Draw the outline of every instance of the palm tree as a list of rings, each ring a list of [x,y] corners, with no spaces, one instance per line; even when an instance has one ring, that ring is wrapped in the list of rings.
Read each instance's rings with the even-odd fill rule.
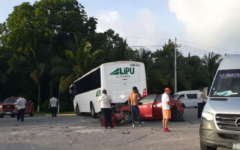
[[[222,56],[218,54],[211,52],[211,54],[210,52],[207,56],[206,53],[202,59],[202,61],[204,68],[207,72],[208,77],[210,80],[211,81],[213,80],[216,72],[219,65],[222,60]]]
[[[38,61],[35,51],[31,50],[27,51],[20,51],[16,52],[8,62],[8,63],[10,67],[7,72],[9,72],[8,73],[17,71],[24,72],[30,72],[30,76],[33,80],[38,86],[38,107],[37,111],[39,112],[40,110],[40,106],[41,96],[40,98],[41,92],[41,82],[42,76],[47,68],[48,67],[47,63],[41,62]]]
[[[77,79],[86,73],[86,71],[88,71],[87,65],[92,62],[95,58],[101,51],[102,50],[97,50],[93,52],[91,52],[91,48],[92,48],[91,44],[88,42],[81,42],[79,45],[76,41],[77,49],[73,51],[67,50],[65,52],[65,58],[57,57],[54,58],[52,62],[53,67],[54,66],[51,71],[52,74],[56,74],[61,75],[59,89],[62,93],[66,91],[73,82],[73,81]]]

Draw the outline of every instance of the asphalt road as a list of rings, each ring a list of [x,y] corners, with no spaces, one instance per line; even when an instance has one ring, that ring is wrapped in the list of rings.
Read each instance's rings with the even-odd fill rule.
[[[162,124],[161,120],[150,121],[146,121],[141,128],[137,127],[133,128],[129,124],[111,129],[106,129],[100,126],[100,121],[97,119],[93,119],[88,116],[74,116],[76,115],[68,116],[59,116],[55,118],[48,116],[25,117],[25,122],[17,122],[16,118],[6,117],[0,119],[0,150],[66,150],[70,149],[83,150],[109,150],[114,149],[118,150],[122,149],[141,150],[195,150],[200,150],[199,141],[199,135],[198,133],[200,120],[197,117],[197,109],[186,109],[184,114],[185,122],[170,122],[169,129],[173,131],[170,133],[162,132]]]

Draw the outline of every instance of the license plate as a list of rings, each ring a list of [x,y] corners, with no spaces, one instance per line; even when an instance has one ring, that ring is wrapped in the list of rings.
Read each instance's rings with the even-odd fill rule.
[[[125,121],[126,120],[122,120],[121,123],[124,123]]]
[[[11,114],[11,112],[6,112],[6,114]]]
[[[233,143],[233,147],[232,150],[240,150],[240,143]]]

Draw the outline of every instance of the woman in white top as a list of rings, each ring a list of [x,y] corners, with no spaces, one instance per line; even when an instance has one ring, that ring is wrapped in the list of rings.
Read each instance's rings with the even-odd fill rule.
[[[101,104],[101,111],[103,115],[105,123],[105,128],[107,129],[108,124],[110,124],[111,128],[113,128],[111,116],[112,108],[111,110],[111,105],[112,101],[110,96],[106,94],[108,93],[106,92],[108,91],[104,90],[101,92],[103,93],[98,99],[98,100]]]

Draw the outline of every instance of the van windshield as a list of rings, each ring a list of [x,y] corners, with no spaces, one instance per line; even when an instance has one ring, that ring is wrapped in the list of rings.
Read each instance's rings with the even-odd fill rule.
[[[240,69],[236,69],[238,70],[219,70],[215,79],[214,83],[210,92],[210,97],[240,97]]]

